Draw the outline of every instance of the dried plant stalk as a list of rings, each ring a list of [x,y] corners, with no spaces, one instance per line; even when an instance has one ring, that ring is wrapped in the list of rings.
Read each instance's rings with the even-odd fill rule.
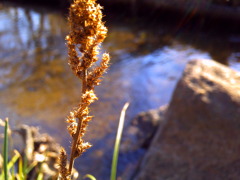
[[[69,58],[68,62],[72,70],[77,77],[81,80],[82,84],[81,99],[79,105],[75,109],[71,111],[69,117],[68,115],[67,122],[69,123],[68,130],[72,138],[72,142],[71,153],[68,171],[68,174],[71,174],[74,163],[74,160],[78,157],[89,148],[92,146],[89,143],[84,141],[83,139],[88,123],[92,118],[92,116],[89,116],[89,108],[90,104],[94,102],[97,98],[94,92],[94,87],[100,83],[102,75],[105,73],[109,65],[109,54],[105,53],[102,55],[101,62],[99,66],[93,67],[93,65],[98,59],[100,45],[105,38],[107,33],[107,29],[102,21],[102,13],[101,11],[102,7],[96,3],[96,0],[74,0],[73,4],[70,6],[69,13],[70,34],[66,37],[68,50],[68,54]],[[61,164],[60,166],[60,172],[64,172],[67,170],[61,170]]]
[[[67,167],[67,156],[66,151],[62,148],[60,152],[60,158],[59,156],[60,162],[59,161],[60,167],[60,171],[59,173],[62,180],[68,180],[70,179],[69,174]]]

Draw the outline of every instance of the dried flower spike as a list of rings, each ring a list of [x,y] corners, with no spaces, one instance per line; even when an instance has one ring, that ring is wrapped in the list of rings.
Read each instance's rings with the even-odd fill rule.
[[[60,165],[59,170],[60,178],[63,180],[70,180],[69,175],[69,173],[67,167],[67,156],[66,151],[62,148],[61,147],[59,161],[59,167]]]
[[[69,132],[73,139],[72,140],[71,154],[69,166],[68,170],[68,174],[71,174],[74,162],[74,160],[78,157],[89,148],[92,146],[89,143],[84,141],[83,139],[88,123],[92,118],[92,116],[89,116],[89,108],[90,104],[94,102],[97,98],[94,92],[94,87],[100,83],[102,75],[105,73],[108,68],[110,59],[108,54],[104,53],[102,56],[100,65],[96,67],[92,67],[95,62],[98,61],[99,49],[101,44],[105,38],[107,33],[107,29],[102,21],[102,16],[103,16],[101,11],[102,7],[96,3],[96,0],[74,0],[73,4],[70,6],[69,13],[70,34],[66,37],[68,50],[68,54],[69,58],[68,62],[75,75],[81,80],[82,84],[81,99],[79,105],[71,112],[66,121],[71,124],[68,127]],[[62,156],[60,157],[65,158],[62,152]]]

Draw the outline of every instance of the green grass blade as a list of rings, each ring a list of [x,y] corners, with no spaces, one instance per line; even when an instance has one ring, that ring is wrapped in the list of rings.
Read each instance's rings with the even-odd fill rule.
[[[8,167],[7,169],[8,161],[8,119],[6,119],[5,122],[4,137],[4,142],[3,151],[4,161],[3,165],[4,171],[4,180],[8,180]]]
[[[4,179],[4,172],[1,172],[0,179]]]
[[[43,180],[43,176],[44,177],[42,172],[40,172],[37,177],[37,180]]]
[[[21,157],[20,153],[16,150],[14,150],[15,155],[14,155],[8,164],[8,171],[12,170],[11,171],[11,175],[10,180],[14,180],[15,178],[15,170],[14,166],[19,158]]]
[[[16,162],[20,157],[20,153],[15,150],[15,152],[14,150],[15,154],[12,158],[10,162],[8,163],[7,168],[9,170],[13,167]]]
[[[125,118],[125,113],[129,105],[129,103],[126,103],[123,108],[121,112],[118,128],[118,129],[115,142],[113,157],[111,171],[111,175],[110,179],[112,180],[116,180],[117,170],[117,166],[119,151],[119,147],[121,139],[123,129]]]
[[[26,179],[27,175],[26,170],[27,169],[27,165],[28,161],[27,163],[27,158],[25,155],[23,158],[23,170],[22,168],[23,172],[23,175]]]
[[[11,170],[11,178],[9,178],[15,180],[15,169],[13,167]]]
[[[89,174],[87,174],[82,178],[86,179],[84,178],[88,178],[92,180],[96,180],[96,179],[93,175]]]
[[[38,180],[43,180],[44,176],[42,170],[42,163],[38,164],[40,165],[39,168],[37,179]]]
[[[19,158],[19,163],[18,168],[19,170],[18,175],[20,180],[23,180],[24,179],[23,170],[23,166],[22,157]]]
[[[35,161],[29,165],[26,169],[26,174],[28,174],[37,164],[37,162]]]

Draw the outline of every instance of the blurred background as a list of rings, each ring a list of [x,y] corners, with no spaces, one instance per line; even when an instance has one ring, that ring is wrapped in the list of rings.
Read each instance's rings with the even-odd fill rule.
[[[188,61],[194,59],[213,59],[238,71],[240,70],[240,0],[235,0],[140,0],[98,0],[104,7],[104,20],[109,30],[107,38],[102,45],[102,51],[111,53],[111,66],[102,83],[96,90],[99,100],[90,107],[95,118],[90,124],[86,137],[94,146],[77,161],[77,168],[82,174],[91,173],[100,180],[110,176],[111,159],[120,111],[125,102],[130,101],[130,106],[127,112],[125,127],[129,125],[132,119],[140,112],[159,107],[169,102],[176,83]],[[81,86],[80,82],[72,73],[67,63],[67,49],[65,45],[65,37],[68,32],[67,18],[69,1],[65,0],[32,1],[28,0],[5,1],[1,0],[0,5],[0,118],[9,117],[11,126],[23,124],[38,126],[41,132],[49,133],[59,143],[69,150],[70,139],[66,129],[65,118],[71,109],[79,103]],[[122,154],[119,167],[119,175],[133,170],[139,158],[144,154],[144,149],[128,154]]]

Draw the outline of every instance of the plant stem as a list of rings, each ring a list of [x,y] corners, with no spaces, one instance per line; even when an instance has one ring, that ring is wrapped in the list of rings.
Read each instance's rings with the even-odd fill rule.
[[[73,138],[73,142],[72,144],[70,160],[69,167],[69,175],[71,175],[73,166],[74,166],[74,161],[76,157],[75,156],[77,149],[77,144],[80,138],[81,130],[82,125],[83,117],[80,117],[78,120],[78,124],[76,134],[74,134]],[[87,69],[85,69],[83,73],[82,82],[82,91],[81,93],[82,95],[86,93],[87,87]]]
[[[80,137],[80,132],[82,123],[82,119],[79,119],[76,133],[73,138],[73,142],[71,150],[71,154],[69,166],[69,174],[71,175],[72,170],[74,163],[74,161],[76,157],[75,158],[75,153],[77,149],[77,144],[78,140]]]

